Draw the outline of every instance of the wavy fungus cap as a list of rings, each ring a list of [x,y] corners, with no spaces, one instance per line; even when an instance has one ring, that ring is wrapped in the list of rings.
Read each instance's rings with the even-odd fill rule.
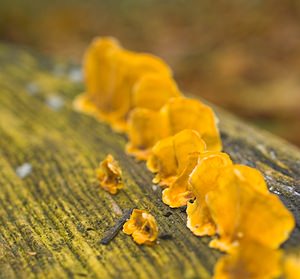
[[[205,198],[207,193],[214,190],[218,185],[218,180],[225,170],[232,167],[232,162],[230,158],[227,154],[220,152],[207,151],[200,155],[196,166],[190,175],[189,181],[190,189],[196,198],[193,202],[189,202],[187,205],[187,226],[194,234],[199,236],[208,235],[215,235],[215,224],[213,221],[208,208],[206,204]]]
[[[268,194],[269,192],[267,185],[263,176],[261,172],[258,170],[254,168],[247,166],[238,164],[234,164],[234,173],[240,180],[250,184],[252,188],[253,188],[259,192]]]
[[[191,129],[197,131],[205,142],[208,150],[217,151],[222,150],[222,144],[217,125],[216,121],[216,117],[212,109],[198,100],[186,98],[178,97],[177,98],[173,98],[161,109],[161,113],[167,115],[169,120],[170,130],[171,134],[173,135],[179,132],[184,129]]]
[[[189,159],[189,155],[195,153],[202,153],[206,148],[206,144],[201,138],[197,131],[187,129],[178,133],[173,136],[158,141],[152,149],[151,154],[147,161],[147,166],[150,171],[157,174],[153,180],[154,183],[159,183],[162,185],[168,186],[183,172],[187,165]]]
[[[126,121],[127,116],[133,105],[132,100],[133,88],[140,78],[150,73],[155,73],[168,79],[171,75],[171,70],[161,59],[153,55],[141,53],[135,53],[122,48],[116,39],[108,37],[104,37],[95,39],[86,51],[83,62],[84,66],[86,89],[86,93],[80,96],[75,102],[75,107],[81,111],[86,112],[95,116],[99,119],[110,123],[115,130],[120,131],[125,131],[127,126]]]
[[[181,96],[180,92],[175,81],[174,81],[172,77],[158,74],[156,73],[151,73],[143,76],[138,80],[134,86],[133,91],[133,98],[132,102],[133,107],[145,108],[153,110],[158,110],[171,98]]]
[[[144,210],[142,210],[134,209],[131,215],[129,220],[124,224],[123,228],[123,232],[129,235],[132,235],[134,241],[139,244],[153,244],[156,240],[158,236],[158,227],[155,219],[151,214]]]
[[[241,244],[232,254],[221,257],[215,266],[214,276],[213,279],[265,279],[278,278],[281,274],[281,259],[282,255],[281,251],[272,249],[268,247],[266,247],[254,242],[242,242]]]
[[[210,246],[224,251],[231,252],[234,247],[238,246],[242,239],[256,242],[273,249],[277,249],[288,237],[295,225],[293,215],[288,211],[280,200],[278,196],[261,189],[257,190],[257,181],[262,178],[256,178],[258,172],[249,173],[249,169],[245,168],[247,180],[240,177],[235,171],[232,173],[226,173],[220,178],[218,187],[206,195],[206,202],[213,220],[217,227],[217,232],[220,237],[211,241]],[[253,175],[253,185],[251,177]],[[241,168],[238,167],[240,173]]]
[[[298,251],[298,254],[291,254],[286,256],[284,260],[283,271],[285,277],[283,278],[290,279],[299,279],[300,277],[300,255]]]
[[[110,121],[110,115],[114,110],[117,105],[113,97],[118,85],[121,81],[124,59],[121,59],[123,50],[121,46],[117,40],[111,37],[100,37],[94,39],[91,44],[87,49],[84,56],[83,63],[86,92],[75,99],[75,108],[83,112],[90,114],[103,121]]]
[[[112,194],[116,194],[118,190],[124,187],[123,181],[122,178],[122,171],[118,163],[113,157],[110,153],[100,164],[97,170],[96,171],[97,177],[99,181],[101,187]]]
[[[184,206],[186,205],[188,201],[195,198],[190,186],[189,182],[189,178],[191,173],[197,164],[200,153],[193,153],[188,155],[188,161],[185,168],[183,170],[176,178],[174,182],[171,183],[169,187],[163,190],[162,194],[162,198],[163,202],[173,208]]]
[[[217,128],[214,114],[211,108],[201,103],[200,101],[181,97],[177,97],[175,98],[171,98],[159,111],[155,111],[137,108],[131,112],[128,124],[129,149],[127,148],[128,153],[138,157],[140,152],[144,153],[143,149],[148,149],[147,156],[143,156],[147,159],[150,153],[149,150],[157,141],[166,137],[174,135],[186,129],[198,132],[201,137],[205,142],[208,150],[221,150],[222,146],[220,136]],[[151,135],[151,141],[149,141],[148,135]],[[139,137],[139,141],[136,142],[137,137]],[[142,134],[145,133],[146,137]]]
[[[130,114],[128,122],[128,135],[129,141],[126,146],[126,152],[131,155],[135,156],[139,160],[146,160],[149,156],[152,146],[161,139],[167,137],[169,133],[169,128],[168,123],[166,118],[162,118],[159,112],[143,108],[135,108]]]

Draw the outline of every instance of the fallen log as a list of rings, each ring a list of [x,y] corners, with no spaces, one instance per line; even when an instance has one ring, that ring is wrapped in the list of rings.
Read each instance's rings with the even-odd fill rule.
[[[74,97],[83,91],[80,72],[78,66],[58,60],[46,58],[33,52],[8,45],[0,44],[0,153],[0,278],[77,278],[82,277],[99,278],[175,278],[179,276],[183,278],[211,278],[214,265],[221,254],[215,250],[208,248],[209,237],[198,238],[191,233],[186,226],[186,215],[183,209],[171,209],[161,202],[161,188],[152,185],[152,176],[143,162],[138,162],[124,153],[125,136],[114,132],[106,125],[73,110],[72,103]],[[282,247],[286,250],[300,249],[300,153],[298,149],[268,133],[252,127],[219,108],[214,108],[219,118],[224,149],[235,162],[258,168],[264,175],[271,192],[278,194],[286,206],[295,216],[297,225],[291,237]],[[146,209],[154,215],[157,220],[161,236],[159,244],[151,247],[136,245],[131,238],[120,232],[106,245],[101,245],[101,241],[129,209],[128,208]],[[99,163],[109,152],[119,161],[124,173],[125,187],[114,197],[99,188],[95,175],[95,169]]]

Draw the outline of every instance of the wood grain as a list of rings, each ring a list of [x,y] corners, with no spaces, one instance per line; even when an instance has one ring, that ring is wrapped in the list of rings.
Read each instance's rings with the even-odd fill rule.
[[[152,176],[147,170],[144,163],[139,163],[124,154],[125,136],[112,132],[108,126],[72,110],[72,99],[84,90],[81,82],[75,82],[77,66],[57,60],[46,58],[26,50],[6,45],[0,43],[0,239],[0,278],[196,278],[211,278],[214,265],[221,253],[208,248],[209,237],[197,238],[185,227],[186,215],[179,209],[172,210],[161,202],[161,189],[153,190],[151,181]],[[220,109],[216,109],[220,122],[225,151],[229,153],[235,162],[257,167],[263,172],[271,191],[278,194],[286,205],[293,213],[297,221],[297,226],[292,236],[284,245],[284,249],[300,249],[300,154],[298,149],[281,140],[247,125]],[[158,245],[151,247],[136,245],[129,236],[119,233],[108,246],[99,244],[106,231],[112,227],[124,211],[129,208],[148,209],[157,218],[160,232],[172,235],[172,239],[161,239]],[[109,152],[119,160],[124,172],[126,187],[115,196],[111,196],[98,188],[94,171],[98,164]],[[20,178],[16,173],[16,169],[25,163],[31,164],[32,170],[26,177]]]

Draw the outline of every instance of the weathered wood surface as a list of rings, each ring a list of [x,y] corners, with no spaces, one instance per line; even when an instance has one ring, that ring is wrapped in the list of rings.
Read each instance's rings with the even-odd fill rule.
[[[161,202],[161,190],[152,189],[151,176],[143,163],[138,163],[124,154],[125,136],[113,133],[107,125],[99,123],[90,117],[74,112],[71,104],[74,97],[83,90],[82,84],[74,81],[76,74],[73,66],[34,55],[29,52],[5,45],[0,45],[0,252],[0,278],[78,278],[82,277],[95,278],[210,278],[216,261],[220,253],[207,247],[210,238],[197,238],[185,227],[186,215],[178,209],[171,210]],[[257,167],[264,173],[271,191],[279,194],[283,201],[296,217],[297,226],[291,238],[284,245],[284,249],[300,249],[300,155],[299,150],[283,141],[249,126],[220,110],[217,110],[220,122],[225,151],[230,154],[235,162]],[[121,233],[107,246],[100,245],[99,241],[124,210],[131,207],[146,209],[156,216],[161,233],[170,233],[174,238],[170,240],[160,240],[159,244],[152,247],[137,246],[128,235]],[[119,160],[124,171],[126,186],[117,196],[111,196],[98,188],[95,178],[94,169],[107,153],[111,153]],[[32,164],[32,172],[22,179],[16,175],[16,168],[25,163]],[[60,96],[64,102],[62,108],[57,100],[53,102],[53,95]],[[169,210],[173,214],[166,217]]]

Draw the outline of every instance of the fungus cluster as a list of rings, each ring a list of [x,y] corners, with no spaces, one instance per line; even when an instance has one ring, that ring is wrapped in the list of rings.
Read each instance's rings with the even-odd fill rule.
[[[215,278],[272,278],[281,274],[280,262],[281,252],[278,248],[289,236],[295,225],[294,218],[277,196],[269,192],[263,177],[259,171],[250,167],[234,164],[228,154],[221,152],[222,144],[217,125],[217,120],[212,109],[198,100],[184,97],[178,88],[169,67],[160,59],[152,55],[131,52],[122,48],[116,40],[111,38],[96,38],[86,52],[84,59],[84,65],[86,92],[75,100],[75,108],[110,124],[114,130],[126,133],[128,137],[126,152],[137,159],[146,161],[147,168],[155,175],[153,182],[164,187],[162,195],[163,202],[173,208],[187,205],[187,227],[197,236],[213,236],[209,246],[229,254],[220,259],[215,268]],[[153,216],[142,210],[135,210],[124,226],[124,232],[131,235],[137,243],[151,244],[157,237],[157,226]],[[100,166],[99,177],[103,182],[104,188],[112,193],[121,187],[122,183],[117,182],[120,172],[110,157]],[[112,182],[117,183],[111,189]]]

